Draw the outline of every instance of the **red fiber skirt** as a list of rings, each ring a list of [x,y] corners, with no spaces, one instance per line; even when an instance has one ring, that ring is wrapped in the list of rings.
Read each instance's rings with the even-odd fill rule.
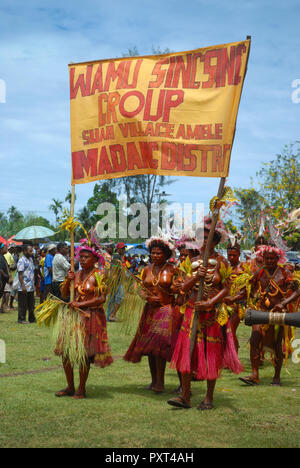
[[[154,307],[150,304],[146,304],[135,336],[123,359],[129,362],[136,363],[141,361],[142,356],[150,354],[161,357],[167,361],[171,361],[172,351],[172,335],[173,331],[172,327],[173,309],[172,305],[170,304],[159,307]]]
[[[227,368],[237,374],[241,372],[243,368],[240,362],[235,348],[229,320],[225,326],[221,327],[216,321],[214,316],[215,312],[200,313],[198,316],[198,322],[196,344],[193,352],[192,363],[190,359],[190,346],[191,342],[190,338],[192,326],[194,318],[194,310],[191,306],[187,306],[184,317],[175,348],[171,361],[170,367],[175,369],[182,373],[189,373],[193,372],[198,380],[214,380],[220,377],[222,368]]]

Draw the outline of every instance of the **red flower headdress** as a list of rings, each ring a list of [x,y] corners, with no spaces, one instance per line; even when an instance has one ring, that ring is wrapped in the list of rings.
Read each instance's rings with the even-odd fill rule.
[[[269,253],[275,253],[278,257],[278,262],[282,264],[286,263],[287,261],[286,254],[285,256],[285,251],[279,248],[271,246],[263,245],[256,251],[255,255],[263,257],[264,253],[268,252]]]
[[[179,249],[183,247],[189,250],[200,250],[199,246],[199,242],[197,241],[196,236],[193,230],[189,228],[185,232],[176,242],[175,245],[176,248]]]

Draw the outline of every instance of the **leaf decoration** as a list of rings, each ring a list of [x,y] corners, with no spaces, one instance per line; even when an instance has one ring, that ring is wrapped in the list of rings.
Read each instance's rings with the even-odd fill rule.
[[[179,270],[183,272],[186,276],[192,276],[192,264],[189,257],[188,255],[184,261],[180,263]]]
[[[221,262],[219,271],[220,273],[221,278],[221,282],[224,283],[232,274],[233,270],[231,266],[226,267],[224,263],[222,262]]]

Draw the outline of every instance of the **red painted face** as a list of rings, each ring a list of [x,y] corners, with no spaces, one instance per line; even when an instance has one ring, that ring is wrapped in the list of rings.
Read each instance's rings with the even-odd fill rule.
[[[240,252],[234,249],[229,249],[227,252],[227,256],[230,263],[230,264],[234,265],[238,264],[239,260]]]
[[[277,254],[273,252],[265,252],[263,256],[264,262],[266,267],[272,269],[276,268],[278,263],[279,258]]]
[[[159,247],[153,247],[151,251],[151,262],[155,265],[161,265],[165,263],[166,261],[166,256],[163,250]]]
[[[89,270],[93,268],[97,260],[97,258],[92,254],[94,253],[84,250],[83,249],[80,253],[80,263],[82,270]]]

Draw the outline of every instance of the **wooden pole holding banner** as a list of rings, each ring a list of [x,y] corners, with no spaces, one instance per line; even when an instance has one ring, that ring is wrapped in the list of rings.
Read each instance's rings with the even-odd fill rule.
[[[74,265],[74,232],[73,228],[70,232],[71,262],[71,271],[73,274],[75,270]],[[70,215],[72,219],[74,216],[75,194],[75,185],[72,185],[71,200],[71,204]],[[71,303],[74,299],[75,295],[75,288],[74,281],[71,281],[70,290],[70,299]]]
[[[217,222],[218,222],[219,212],[220,208],[217,203],[212,214],[212,221],[206,246],[204,253],[203,262],[203,268],[208,266],[209,255]],[[191,333],[190,350],[190,358],[192,361],[192,357],[196,341],[198,318],[200,312],[195,310]],[[223,195],[226,177],[221,177],[217,196],[220,200]],[[204,282],[205,278],[200,278],[197,300],[201,302],[203,295]],[[248,55],[245,72],[246,77],[247,67],[250,51],[250,45]],[[251,41],[251,36],[249,35],[245,38]],[[232,144],[235,136],[235,131],[234,133]]]
[[[209,256],[211,248],[216,225],[218,221],[219,213],[220,208],[217,203],[212,215],[212,221],[208,237],[203,259],[203,267],[207,268],[208,264]],[[191,360],[193,353],[196,339],[198,319],[198,316],[200,312],[195,310],[194,315],[194,319],[193,321],[191,335],[190,354]],[[197,301],[201,301],[203,296],[204,281],[205,277],[201,278],[200,277]],[[220,200],[223,195],[226,177],[221,177],[217,196]]]

